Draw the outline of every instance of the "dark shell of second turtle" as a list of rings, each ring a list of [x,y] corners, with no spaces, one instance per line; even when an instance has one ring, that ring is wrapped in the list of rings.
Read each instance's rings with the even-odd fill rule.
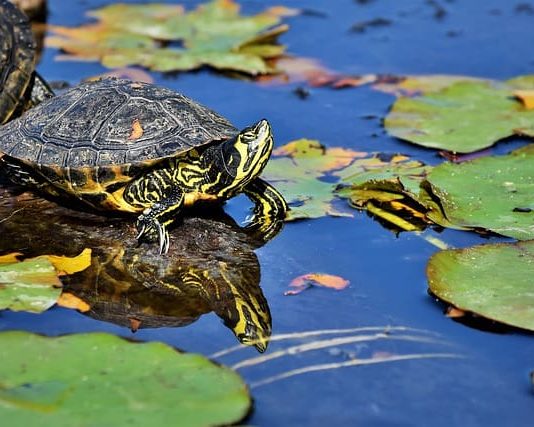
[[[117,79],[105,79],[79,85],[54,98],[47,100],[17,119],[0,128],[0,152],[31,164],[74,169],[118,165],[138,165],[151,164],[160,159],[176,156],[191,149],[213,142],[225,140],[236,135],[239,131],[219,114],[172,90],[149,84]]]
[[[35,44],[29,23],[25,15],[10,2],[6,0],[0,0],[0,124],[7,121],[18,106],[32,77],[35,65]]]

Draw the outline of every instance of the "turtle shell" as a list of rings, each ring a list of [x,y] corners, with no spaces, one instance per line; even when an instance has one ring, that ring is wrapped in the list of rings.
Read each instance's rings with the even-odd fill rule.
[[[0,125],[8,121],[22,99],[27,87],[31,80],[35,65],[35,43],[27,17],[8,0],[0,0]]]
[[[82,84],[44,102],[27,112],[21,117],[0,128],[0,152],[33,165],[75,169],[113,166],[150,165],[162,159],[177,156],[191,149],[213,142],[225,140],[237,134],[238,130],[223,117],[187,97],[169,89],[150,84],[117,79],[105,79]]]

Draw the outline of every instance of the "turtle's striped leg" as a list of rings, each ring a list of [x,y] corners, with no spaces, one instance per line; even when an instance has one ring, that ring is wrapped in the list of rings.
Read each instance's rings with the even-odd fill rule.
[[[273,237],[281,230],[286,213],[289,208],[282,195],[271,185],[257,177],[244,187],[243,191],[255,205],[252,218],[245,228],[247,230],[259,234],[264,241],[268,241]]]
[[[160,250],[160,254],[168,252],[170,240],[167,228],[175,219],[177,215],[183,206],[184,198],[184,192],[178,187],[173,187],[168,193],[167,191],[160,200],[154,203],[149,207],[144,210],[142,214],[138,216],[136,223],[138,231],[138,240],[146,239],[159,241]]]

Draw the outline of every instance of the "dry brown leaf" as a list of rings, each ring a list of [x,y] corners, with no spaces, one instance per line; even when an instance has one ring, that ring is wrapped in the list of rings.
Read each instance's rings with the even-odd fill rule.
[[[466,312],[465,311],[455,307],[451,306],[449,307],[448,307],[446,312],[446,316],[452,318],[460,318],[465,316],[466,314]]]
[[[66,308],[73,309],[77,310],[81,312],[86,312],[90,310],[90,305],[84,301],[80,298],[68,292],[63,292],[57,301],[57,305]]]
[[[337,290],[344,290],[350,283],[349,281],[339,276],[321,273],[309,273],[297,277],[291,281],[290,286],[295,289],[284,292],[284,295],[294,295],[298,294],[312,286],[324,287]]]

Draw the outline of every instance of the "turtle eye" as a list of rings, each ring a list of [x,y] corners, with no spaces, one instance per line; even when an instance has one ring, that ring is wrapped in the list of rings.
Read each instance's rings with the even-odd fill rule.
[[[243,141],[247,143],[253,141],[255,138],[256,140],[256,134],[252,131],[247,131],[242,134],[242,137]]]

